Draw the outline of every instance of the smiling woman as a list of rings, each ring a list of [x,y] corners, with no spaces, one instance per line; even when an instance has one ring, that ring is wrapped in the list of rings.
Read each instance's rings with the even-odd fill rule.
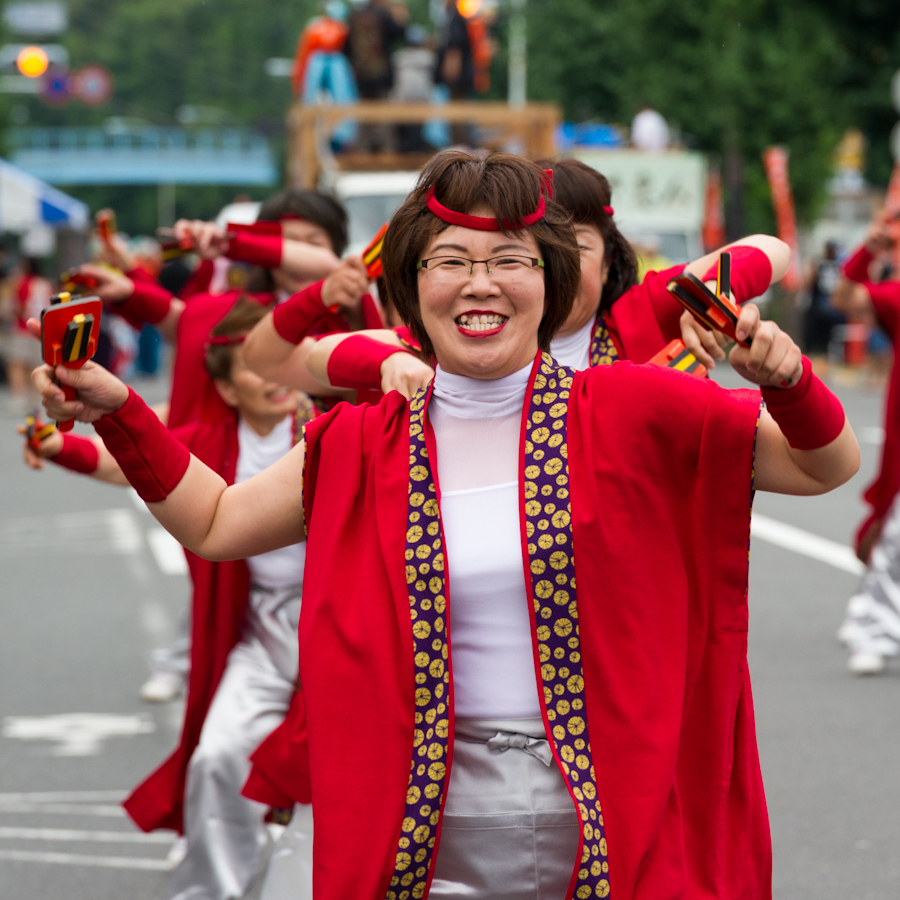
[[[408,400],[394,391],[377,406],[342,404],[306,425],[305,443],[250,481],[229,487],[197,459],[178,457],[163,426],[154,426],[124,385],[90,364],[80,371],[38,369],[35,378],[51,416],[93,421],[131,480],[144,487],[152,514],[190,549],[215,560],[262,553],[308,537],[300,629],[300,671],[316,817],[317,898],[523,900],[558,897],[690,898],[699,884],[719,898],[771,896],[771,853],[746,660],[748,540],[752,489],[818,494],[844,483],[858,468],[858,447],[838,401],[814,376],[791,339],[774,325],[747,318],[752,345],[732,351],[732,366],[764,392],[768,413],[757,390],[730,391],[672,370],[624,363],[575,372],[544,351],[569,312],[580,281],[579,254],[572,225],[553,200],[550,179],[536,164],[501,153],[482,159],[452,151],[435,157],[388,229],[382,258],[390,299],[437,362],[435,381]],[[66,403],[55,379],[75,385],[79,400]],[[367,840],[347,842],[363,820]]]

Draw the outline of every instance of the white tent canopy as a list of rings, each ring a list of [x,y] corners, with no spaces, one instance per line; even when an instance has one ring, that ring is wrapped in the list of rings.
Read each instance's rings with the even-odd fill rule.
[[[87,227],[89,219],[89,209],[86,205],[0,158],[0,232],[11,232],[24,233],[41,226],[57,228],[64,227],[80,230]]]

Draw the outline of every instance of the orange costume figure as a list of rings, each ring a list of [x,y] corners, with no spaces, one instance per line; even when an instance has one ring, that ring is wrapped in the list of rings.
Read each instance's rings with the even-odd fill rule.
[[[330,3],[325,15],[312,19],[304,29],[299,38],[291,73],[291,81],[295,97],[302,94],[307,65],[312,54],[318,52],[331,54],[340,52],[347,38],[348,28],[346,24],[330,14]]]

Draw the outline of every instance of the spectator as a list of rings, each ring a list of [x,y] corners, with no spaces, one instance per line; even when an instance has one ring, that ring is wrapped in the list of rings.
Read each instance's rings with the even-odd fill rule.
[[[631,143],[634,148],[646,151],[664,151],[668,148],[670,140],[669,128],[664,117],[648,105],[643,105],[632,122],[631,131]]]
[[[838,261],[838,245],[833,241],[827,241],[822,258],[817,264],[812,265],[808,274],[806,286],[809,293],[809,304],[805,311],[803,327],[805,350],[808,356],[824,356],[827,352],[833,328],[845,321],[845,317],[832,305],[831,298],[841,278],[841,267]]]
[[[391,52],[404,38],[404,24],[405,7],[386,0],[369,0],[351,13],[348,24],[349,30],[344,50],[353,71],[360,97],[365,100],[378,100],[387,98],[393,85],[393,70],[391,64]],[[395,140],[393,130],[383,125],[361,125],[359,141],[362,149],[371,152],[394,149]]]
[[[468,100],[474,92],[474,61],[467,20],[459,11],[455,0],[445,0],[445,17],[441,30],[439,43],[436,80],[447,87],[452,100]],[[464,123],[454,123],[451,129],[452,140],[456,144],[468,144],[468,129]]]
[[[394,86],[391,92],[391,99],[400,102],[413,102],[426,103],[430,101],[434,86],[433,77],[437,55],[429,46],[429,35],[423,27],[413,24],[406,29],[406,46],[394,52],[392,59],[394,74]],[[418,124],[403,124],[398,127],[398,150],[405,153],[417,152],[428,153],[435,149],[422,137],[422,126]]]
[[[6,370],[10,393],[10,412],[17,414],[26,412],[29,406],[30,382],[30,371],[42,363],[40,343],[29,334],[25,324],[29,318],[40,318],[41,311],[49,305],[54,286],[42,273],[39,260],[31,257],[23,257],[20,264],[21,273],[13,286],[14,315],[6,363]]]
[[[291,80],[294,94],[305,101],[308,94],[306,80],[307,71],[311,57],[318,53],[329,55],[341,53],[349,31],[346,24],[347,8],[341,0],[331,0],[325,4],[323,15],[312,19],[304,29],[299,38],[291,73]]]

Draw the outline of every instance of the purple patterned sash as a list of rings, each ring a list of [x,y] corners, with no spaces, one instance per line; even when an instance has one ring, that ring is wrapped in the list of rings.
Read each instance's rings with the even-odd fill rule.
[[[567,453],[567,403],[574,370],[560,367],[545,353],[533,376],[525,406],[524,478],[522,482],[528,555],[527,577],[534,606],[542,702],[550,747],[576,804],[582,828],[581,846],[568,897],[578,900],[609,897],[607,848],[586,720],[573,551]],[[423,388],[410,403],[410,470],[406,566],[414,649],[415,693],[415,728],[409,784],[395,864],[386,900],[420,900],[425,896],[433,869],[436,839],[446,794],[451,739],[449,733],[450,671],[443,536],[436,488],[425,440],[425,412],[429,391]]]
[[[589,353],[590,366],[605,365],[611,364],[619,359],[618,351],[610,336],[602,315],[598,315],[596,320]]]

